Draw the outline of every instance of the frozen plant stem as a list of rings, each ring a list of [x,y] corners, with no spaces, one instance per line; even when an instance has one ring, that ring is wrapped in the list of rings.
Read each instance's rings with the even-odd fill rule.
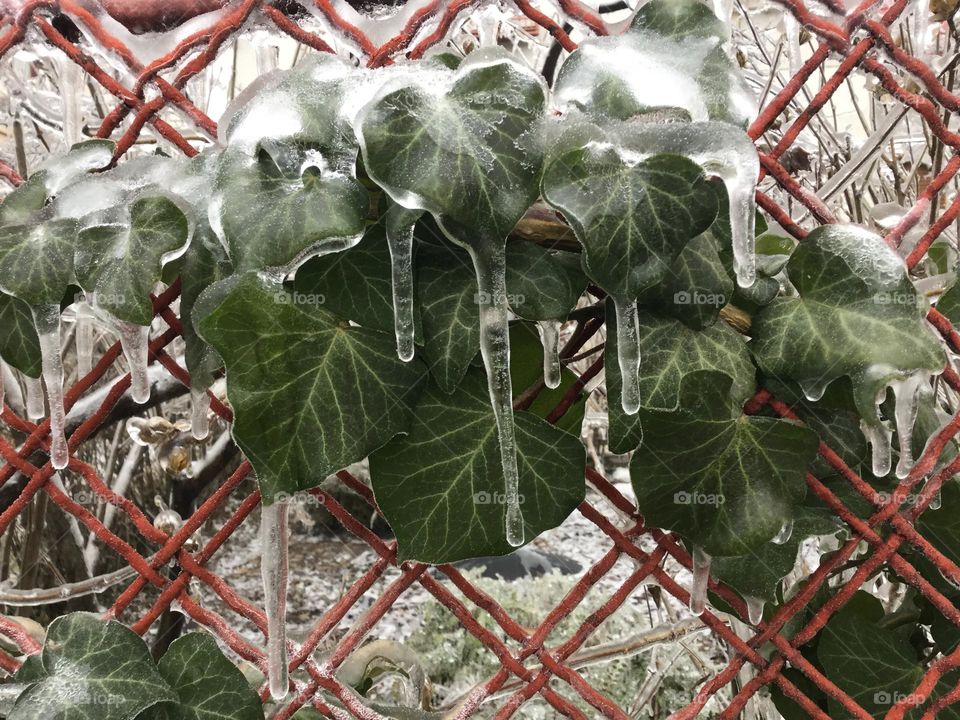
[[[286,601],[288,578],[288,506],[286,499],[269,505],[262,505],[260,533],[261,553],[261,575],[264,591],[265,612],[267,620],[267,673],[270,693],[273,700],[281,700],[287,695],[289,683],[288,676],[288,661],[286,643]]]
[[[509,544],[516,547],[524,543],[524,522],[519,500],[519,480],[512,399],[512,383],[510,373],[510,357],[508,311],[505,276],[505,247],[503,243],[495,244],[493,250],[488,247],[470,251],[477,278],[481,337],[481,352],[487,375],[489,393],[496,423],[505,487],[504,493],[506,506],[505,521],[506,538]]]
[[[388,224],[386,233],[391,260],[394,321],[398,355],[402,361],[410,361],[414,356],[414,328],[412,256],[414,225],[397,229]]]
[[[40,343],[42,366],[42,375],[46,390],[50,416],[51,462],[55,469],[65,469],[69,463],[69,451],[65,435],[65,416],[63,400],[63,388],[64,374],[60,346],[60,308],[56,305],[33,308],[34,322],[36,326]]]

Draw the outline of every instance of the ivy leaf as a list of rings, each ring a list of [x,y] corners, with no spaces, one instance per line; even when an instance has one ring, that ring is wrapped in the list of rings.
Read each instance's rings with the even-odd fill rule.
[[[259,146],[252,156],[241,148],[229,148],[223,153],[217,177],[213,211],[218,216],[232,261],[238,272],[263,269],[278,269],[287,273],[312,255],[340,251],[358,243],[364,230],[369,201],[366,189],[355,177],[327,167],[321,152],[312,148],[272,141]]]
[[[433,563],[452,562],[468,558],[509,554],[513,549],[504,536],[503,478],[494,419],[482,370],[472,369],[451,397],[432,384],[422,394],[408,434],[397,438],[370,456],[371,482],[379,505],[398,540],[398,558]],[[520,486],[526,538],[532,538],[562,522],[584,498],[584,448],[577,438],[524,411],[515,413]]]
[[[11,225],[0,228],[0,289],[22,300],[32,307],[59,305],[68,288],[74,281],[74,253],[77,236],[77,224],[74,219],[50,219],[24,225]]]
[[[732,299],[734,292],[734,282],[724,267],[714,237],[706,233],[693,238],[683,249],[668,271],[663,282],[641,298],[641,304],[651,305],[681,320],[693,329],[702,329],[715,323],[722,308]]]
[[[845,375],[851,378],[854,400],[862,418],[868,422],[878,422],[876,404],[890,382],[916,372],[940,373],[946,360],[943,349],[924,321],[921,301],[908,277],[904,262],[878,236],[853,226],[828,225],[817,228],[796,248],[785,269],[800,297],[782,297],[777,299],[754,317],[751,348],[763,372],[797,382],[809,396],[818,397],[829,383]]]
[[[193,314],[200,318],[199,331],[224,360],[227,370],[228,397],[235,414],[233,437],[254,466],[265,501],[269,503],[281,492],[291,493],[318,485],[330,473],[362,459],[407,427],[426,370],[420,361],[405,363],[397,359],[394,337],[365,328],[350,327],[320,306],[299,302],[281,286],[255,273],[247,273],[211,287],[199,300]]]
[[[639,410],[643,429],[643,442],[632,458],[631,474],[640,510],[651,525],[676,531],[713,556],[740,555],[753,551],[775,536],[786,522],[792,520],[806,493],[804,474],[817,449],[817,438],[811,431],[789,421],[743,416],[730,403],[732,379],[728,375],[713,371],[692,372],[681,380],[679,410]]]
[[[390,84],[360,112],[356,128],[363,152],[364,166],[372,178],[403,206],[432,212],[450,239],[479,251],[502,242],[537,197],[542,152],[528,137],[544,110],[546,91],[542,78],[498,48],[471,53],[455,72],[435,70],[437,74],[408,80],[400,87]]]
[[[507,242],[506,259],[506,282],[512,311],[520,317],[529,320],[557,320],[566,318],[586,288],[588,281],[579,268],[579,259],[572,253],[550,251],[531,242],[515,240]]]
[[[879,600],[861,597],[867,594],[860,591],[861,603],[844,607],[829,621],[819,637],[817,655],[824,669],[824,673],[871,715],[877,719],[885,717],[895,703],[914,691],[924,674],[909,640],[910,625],[893,631],[877,623],[884,616]],[[845,718],[850,716],[836,701],[829,699],[830,717]]]
[[[745,126],[754,110],[754,98],[737,68],[727,55],[722,44],[730,37],[727,27],[710,8],[697,0],[654,0],[641,8],[634,17],[629,31],[624,34],[587,40],[565,61],[557,78],[555,94],[561,109],[579,108],[594,116],[625,120],[636,115],[666,108],[681,109],[695,122],[711,119]],[[649,82],[650,77],[658,77],[658,83]]]
[[[179,697],[179,702],[172,704],[164,703],[153,707],[138,716],[137,720],[221,720],[228,717],[232,720],[264,720],[263,707],[256,692],[249,684],[241,671],[223,655],[213,637],[205,633],[195,632],[182,636],[173,642],[158,664],[160,674]]]
[[[297,270],[294,286],[296,292],[322,299],[325,307],[342,318],[351,320],[362,326],[394,334],[394,313],[392,295],[391,261],[383,224],[370,226],[360,243],[344,252],[313,258]],[[418,307],[415,302],[415,326],[420,337],[420,323],[416,312]]]
[[[49,627],[42,654],[42,662],[46,677],[20,694],[8,720],[88,720],[93,717],[103,720],[129,720],[145,709],[158,703],[177,699],[155,666],[142,639],[128,628],[114,621],[105,622],[90,613],[74,613],[54,619]]]
[[[754,371],[744,339],[728,326],[722,323],[697,331],[674,319],[640,312],[640,344],[642,361],[640,367],[640,389],[641,405],[647,409],[672,411],[682,407],[681,389],[685,378],[698,371],[714,371],[726,375],[729,381],[730,405],[739,408],[751,397],[755,389]],[[638,415],[627,415],[617,400],[608,401],[610,448],[613,453],[622,454],[635,449],[643,437],[642,420]],[[620,391],[621,379],[617,363],[617,346],[616,323],[608,322],[604,364],[606,376],[608,398],[618,398]],[[613,310],[607,302],[608,317],[612,317]]]
[[[120,320],[144,326],[149,325],[154,317],[153,308],[149,295],[160,280],[163,265],[183,253],[190,240],[191,230],[187,217],[175,201],[168,197],[148,195],[135,199],[129,209],[128,217],[114,223],[87,227],[79,232],[75,260],[75,272],[81,287],[88,293],[94,294],[96,305]]]
[[[691,161],[676,155],[657,155],[637,161],[646,156],[643,140],[647,133],[626,126],[609,135],[593,125],[584,137],[579,135],[546,164],[543,180],[543,198],[565,216],[585,250],[583,261],[587,275],[614,297],[630,300],[662,280],[689,240],[709,228],[717,214],[716,196],[710,190],[701,168]]]
[[[12,296],[0,293],[0,358],[29,377],[38,378],[41,373],[41,359],[39,341],[30,307],[22,301]]]

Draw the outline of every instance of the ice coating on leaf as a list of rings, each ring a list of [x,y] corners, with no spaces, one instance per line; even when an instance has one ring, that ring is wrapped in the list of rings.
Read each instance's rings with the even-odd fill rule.
[[[271,697],[279,702],[287,695],[289,683],[288,676],[288,660],[286,642],[286,608],[288,577],[288,502],[284,499],[261,507],[260,543],[261,561],[261,578],[263,583],[267,624],[267,673]]]
[[[585,40],[562,66],[555,85],[555,106],[562,114],[576,108],[621,120],[655,109],[675,108],[684,110],[693,121],[722,120],[743,127],[755,113],[755,100],[737,68],[728,57],[723,46],[729,36],[728,28],[701,2],[653,2],[641,9],[627,33]]]
[[[756,626],[762,622],[765,603],[763,599],[751,597],[744,598],[747,609],[748,619],[751,625]]]
[[[150,397],[150,383],[148,374],[149,348],[149,326],[143,326],[114,319],[113,325],[119,336],[122,349],[127,362],[131,378],[131,386],[130,391],[132,399],[136,402],[142,404],[148,401]]]
[[[191,388],[190,394],[191,420],[191,433],[195,440],[203,440],[209,435],[209,423],[208,414],[211,403],[211,399],[208,393],[205,389],[199,389]]]
[[[553,320],[537,321],[538,332],[544,351],[543,365],[544,381],[547,388],[553,389],[559,387],[561,380],[561,367],[559,355],[559,345],[561,321]]]
[[[415,226],[411,225],[400,228],[395,228],[388,224],[386,234],[391,259],[394,318],[398,355],[403,361],[409,361],[414,357],[414,353],[413,262],[413,238]]]
[[[830,225],[817,228],[793,251],[785,271],[798,295],[778,298],[755,315],[751,335],[753,352],[763,372],[794,380],[809,393],[846,375],[852,381],[853,399],[863,423],[872,427],[867,433],[878,469],[889,465],[889,433],[882,429],[877,406],[884,400],[888,386],[919,376],[926,378],[941,372],[945,363],[944,350],[924,319],[925,304],[912,283],[903,260],[877,235],[856,226]]]
[[[729,199],[730,225],[735,272],[739,286],[749,288],[756,280],[755,233],[756,205],[755,198],[760,168],[759,157],[754,144],[745,133],[725,123],[715,122],[698,123],[674,123],[666,125],[640,127],[631,139],[630,147],[618,149],[625,162],[638,163],[651,156],[662,153],[681,155],[700,165],[707,174],[719,177],[724,183]],[[644,153],[637,153],[633,147],[644,147]]]
[[[621,376],[621,403],[624,411],[629,415],[635,414],[639,409],[641,401],[639,384],[640,354],[639,319],[636,300],[613,297],[616,317],[618,362]]]
[[[794,527],[794,519],[785,521],[780,530],[774,538],[772,538],[771,542],[778,545],[786,544],[792,536]]]
[[[60,343],[60,309],[58,305],[42,308],[34,308],[34,316],[41,348],[43,381],[46,387],[50,415],[51,463],[55,469],[65,469],[69,463],[69,452],[65,435],[65,416],[63,394],[64,375]]]
[[[45,411],[43,387],[40,378],[32,378],[22,374],[26,395],[25,404],[28,418],[34,420],[43,418],[45,415]]]
[[[693,554],[693,565],[692,569],[693,577],[689,598],[689,609],[696,616],[702,615],[705,610],[712,557],[700,547],[694,547]]]
[[[872,474],[879,478],[885,477],[890,471],[892,460],[891,443],[892,431],[883,424],[871,423],[861,420],[861,429],[866,440],[870,444],[872,455]]]

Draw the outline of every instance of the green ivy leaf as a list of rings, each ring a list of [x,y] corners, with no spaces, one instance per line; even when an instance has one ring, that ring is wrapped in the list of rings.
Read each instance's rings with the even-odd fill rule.
[[[854,400],[862,418],[868,422],[877,423],[877,399],[891,381],[916,372],[939,373],[946,359],[942,348],[924,321],[921,303],[902,261],[879,237],[855,227],[830,225],[817,228],[798,246],[786,266],[787,274],[800,296],[779,298],[754,317],[751,348],[762,370],[769,375],[794,380],[811,396],[818,396],[828,384],[845,375],[852,380]]]
[[[588,282],[579,267],[579,260],[574,253],[552,251],[527,241],[515,240],[507,242],[506,259],[506,283],[512,311],[520,317],[529,320],[558,320],[566,318],[585,290]]]
[[[351,320],[362,326],[394,334],[394,313],[392,297],[391,261],[383,224],[370,226],[359,244],[343,252],[313,258],[297,270],[294,286],[297,293],[323,298],[325,307],[342,318]],[[420,341],[420,323],[415,302],[415,326]]]
[[[648,133],[626,125],[609,135],[593,125],[584,136],[577,132],[576,137],[560,144],[565,148],[547,162],[543,179],[543,196],[546,201],[565,216],[585,250],[583,261],[586,274],[611,295],[628,301],[661,281],[690,239],[709,228],[717,214],[716,196],[710,190],[701,168],[691,161],[676,155],[657,155],[637,161],[647,155],[643,141]]]
[[[264,269],[292,270],[311,255],[340,251],[358,243],[364,230],[369,201],[366,189],[354,176],[327,168],[320,150],[272,140],[269,144],[259,145],[253,155],[240,148],[229,148],[223,153],[218,173],[215,207],[232,262],[239,272]]]
[[[29,377],[38,378],[41,373],[41,359],[39,341],[30,307],[22,301],[12,296],[0,293],[0,358]]]
[[[662,283],[641,297],[641,305],[650,305],[679,319],[693,329],[702,329],[715,323],[723,306],[730,302],[734,293],[734,282],[726,270],[720,257],[716,241],[710,234],[706,233],[693,238],[684,248],[671,266]]]
[[[397,359],[394,337],[370,329],[349,327],[319,305],[299,303],[282,286],[254,273],[247,273],[210,288],[198,302],[194,314],[200,318],[199,329],[202,337],[216,349],[226,364],[228,397],[235,414],[233,437],[254,466],[265,501],[269,503],[281,492],[290,493],[318,485],[326,476],[365,457],[407,427],[426,370],[420,361],[405,363]]]
[[[173,642],[158,664],[160,674],[179,697],[179,702],[154,706],[138,716],[137,720],[252,720],[264,720],[263,707],[256,692],[249,684],[241,671],[223,655],[213,637],[205,633],[195,632],[182,636]]]
[[[485,249],[502,242],[537,197],[542,152],[528,136],[545,109],[546,91],[542,79],[499,48],[472,52],[454,73],[435,68],[436,75],[412,78],[400,86],[390,84],[360,113],[357,131],[361,141],[365,168],[373,179],[404,206],[421,208],[432,213],[452,240],[475,249]]]
[[[913,692],[924,674],[909,640],[910,626],[890,631],[877,622],[883,618],[883,611],[878,600],[860,591],[861,603],[846,606],[830,619],[819,638],[817,655],[827,676],[876,719],[884,718],[897,701]],[[829,699],[831,718],[846,718],[850,716],[835,700]]]
[[[79,232],[75,257],[75,272],[81,287],[89,294],[94,294],[97,306],[121,320],[143,326],[150,325],[154,315],[150,294],[160,280],[163,265],[184,252],[190,240],[191,229],[184,211],[169,197],[148,194],[135,200],[130,207],[128,216],[118,222],[88,227]]]
[[[470,371],[451,397],[432,384],[421,396],[409,434],[397,438],[370,456],[371,481],[378,503],[398,540],[398,558],[434,563],[451,562],[468,558],[508,554],[513,550],[504,537],[503,479],[494,419],[483,374],[477,369]],[[531,539],[562,522],[584,498],[584,449],[579,439],[526,412],[515,413],[520,486],[526,538]]]
[[[730,382],[730,404],[739,408],[752,396],[755,388],[754,371],[744,339],[724,323],[697,331],[676,320],[642,312],[640,316],[640,346],[641,350],[640,381],[641,406],[654,410],[674,410],[681,407],[681,388],[685,378],[694,373],[708,370],[725,374]],[[616,324],[608,321],[604,363],[607,384],[608,406],[610,448],[613,453],[622,454],[635,449],[643,437],[641,417],[626,414],[618,401],[621,380],[617,362],[617,345]],[[607,302],[608,317],[612,317],[613,310]]]
[[[68,288],[74,281],[74,254],[77,237],[77,222],[72,219],[50,219],[23,225],[11,225],[0,228],[0,289],[22,300],[32,307],[59,305]]]
[[[775,536],[785,523],[792,520],[806,493],[804,475],[817,450],[817,437],[809,430],[791,422],[769,418],[741,416],[730,400],[732,380],[728,375],[714,371],[690,372],[680,383],[679,410],[639,410],[644,431],[642,443],[631,461],[631,476],[641,512],[651,525],[676,531],[714,556],[740,555],[753,551]]]
[[[21,694],[8,720],[87,720],[94,717],[100,720],[130,720],[143,710],[160,702],[176,701],[177,697],[157,670],[142,639],[128,628],[114,621],[105,622],[90,613],[75,613],[55,619],[49,627],[41,659],[46,676]]]

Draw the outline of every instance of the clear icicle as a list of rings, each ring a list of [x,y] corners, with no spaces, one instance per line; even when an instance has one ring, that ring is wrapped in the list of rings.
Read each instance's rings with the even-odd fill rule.
[[[876,477],[881,478],[889,474],[891,467],[891,440],[892,432],[878,420],[871,424],[861,420],[861,429],[867,442],[871,445],[872,455],[872,472]]]
[[[801,383],[801,388],[805,398],[811,402],[818,402],[824,395],[827,387],[827,383]]]
[[[77,369],[79,377],[85,377],[92,369],[92,365],[94,345],[94,324],[92,318],[83,310],[78,308],[75,318],[75,339],[77,359]]]
[[[142,326],[117,320],[116,327],[131,376],[131,396],[135,402],[143,404],[150,399],[150,385],[148,371],[149,326]]]
[[[83,140],[82,127],[82,97],[86,87],[83,69],[73,61],[66,58],[58,62],[59,80],[59,85],[58,89],[61,101],[63,126],[63,136],[66,147],[69,148]]]
[[[700,615],[705,611],[709,577],[712,557],[699,547],[695,547],[693,553],[693,579],[690,594],[689,608],[693,614]]]
[[[913,55],[925,63],[928,59],[927,44],[929,33],[931,15],[930,10],[930,0],[915,0],[913,10],[914,20]]]
[[[208,413],[210,408],[211,400],[209,395],[206,390],[191,389],[191,433],[195,440],[203,440],[209,435],[209,424]]]
[[[510,367],[508,312],[505,276],[505,249],[502,245],[495,250],[470,251],[478,282],[481,335],[481,352],[487,375],[489,393],[496,422],[505,487],[506,516],[505,520],[506,540],[514,547],[524,544],[524,522],[519,499],[519,475],[517,462]]]
[[[636,301],[613,298],[616,320],[618,363],[621,376],[621,402],[624,412],[631,415],[637,412],[640,405],[639,372],[640,363],[639,322]]]
[[[800,26],[797,20],[790,12],[784,13],[784,28],[787,41],[786,46],[789,70],[791,76],[799,75],[802,65],[802,54],[800,40]]]
[[[561,367],[559,355],[559,344],[561,321],[551,320],[538,321],[537,325],[544,352],[543,363],[544,380],[546,387],[553,389],[559,387],[561,380]]]
[[[288,676],[288,660],[286,642],[286,601],[288,578],[288,505],[285,499],[261,508],[260,542],[261,546],[261,577],[263,582],[267,623],[267,673],[271,697],[275,700],[281,700],[287,695],[289,683]]]
[[[912,449],[913,428],[917,417],[920,391],[925,382],[923,375],[917,374],[892,383],[895,399],[895,418],[900,451],[898,463],[896,469],[896,476],[901,479],[906,478],[914,464]]]
[[[402,361],[410,361],[414,356],[414,331],[412,251],[415,225],[399,228],[395,228],[388,224],[386,233],[392,266],[392,286],[395,330],[398,355]]]
[[[751,625],[756,626],[762,623],[765,601],[761,599],[753,597],[744,597],[747,608],[748,618]]]
[[[56,470],[66,468],[69,463],[69,451],[65,435],[65,416],[63,400],[63,390],[64,374],[60,344],[60,307],[56,305],[48,307],[34,308],[33,315],[38,334],[41,353],[43,379],[45,383],[50,415],[51,463]]]
[[[939,489],[937,489],[930,501],[929,506],[929,510],[939,510],[942,506],[942,491]]]
[[[34,420],[43,418],[45,415],[45,410],[43,390],[42,384],[40,378],[32,378],[25,376],[23,377],[26,394],[26,410],[28,418]]]
[[[786,544],[790,539],[793,533],[794,523],[793,518],[784,522],[776,536],[772,538],[771,542],[778,545]]]

